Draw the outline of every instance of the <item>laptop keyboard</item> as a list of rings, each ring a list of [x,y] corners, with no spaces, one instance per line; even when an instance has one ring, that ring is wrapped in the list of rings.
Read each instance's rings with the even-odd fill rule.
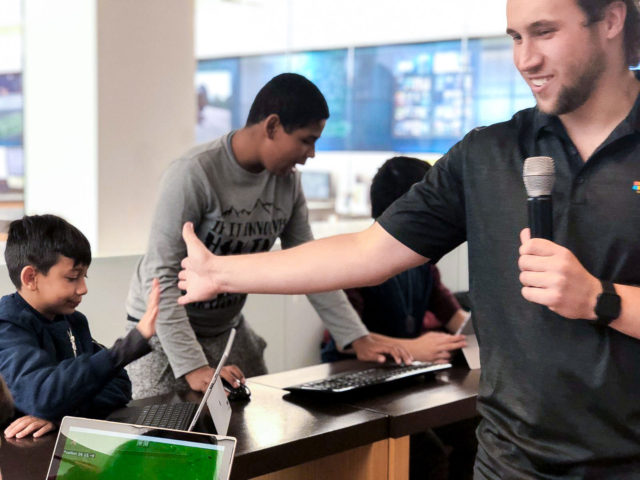
[[[438,364],[423,362],[415,362],[408,365],[379,366],[359,371],[347,372],[331,375],[323,379],[292,386],[285,389],[292,392],[298,391],[340,393],[353,391],[377,385],[385,384],[410,377],[440,370],[450,368],[452,364]]]
[[[187,430],[198,406],[196,403],[182,402],[183,403],[165,404],[157,404],[145,406],[135,423],[139,425],[180,430]]]

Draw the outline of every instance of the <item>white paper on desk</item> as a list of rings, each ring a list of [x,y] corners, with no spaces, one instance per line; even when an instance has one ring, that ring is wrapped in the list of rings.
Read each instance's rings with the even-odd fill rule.
[[[472,322],[468,321],[461,332],[466,338],[467,347],[461,349],[469,368],[473,370],[481,368],[480,361],[479,348]]]
[[[478,342],[475,334],[471,334],[466,336],[467,347],[463,348],[462,351],[469,367],[472,370],[481,368]]]

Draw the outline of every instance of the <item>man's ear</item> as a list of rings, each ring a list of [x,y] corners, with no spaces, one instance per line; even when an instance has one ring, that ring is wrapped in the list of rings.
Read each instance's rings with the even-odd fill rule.
[[[604,20],[607,30],[607,38],[611,39],[620,34],[624,35],[624,27],[626,16],[628,13],[626,4],[622,1],[614,1],[606,7]]]
[[[275,136],[276,131],[281,127],[281,123],[278,114],[270,114],[264,121],[265,129],[267,137],[271,140],[273,140]]]
[[[37,271],[32,265],[28,265],[23,268],[21,272],[20,277],[22,288],[25,288],[34,292],[37,288]]]

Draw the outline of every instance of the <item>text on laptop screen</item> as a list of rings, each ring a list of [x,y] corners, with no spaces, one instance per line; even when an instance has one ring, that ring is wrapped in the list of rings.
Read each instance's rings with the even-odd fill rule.
[[[71,427],[67,433],[56,478],[66,480],[80,479],[85,480],[97,479],[106,480],[141,479],[145,478],[162,479],[176,479],[209,480],[218,478],[218,471],[223,455],[224,446],[154,436],[153,430],[146,435],[102,431],[90,428]]]

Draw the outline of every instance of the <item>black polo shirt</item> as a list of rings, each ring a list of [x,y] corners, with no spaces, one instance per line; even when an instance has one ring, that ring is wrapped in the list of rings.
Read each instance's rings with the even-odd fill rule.
[[[570,249],[592,275],[619,283],[640,285],[640,190],[633,190],[634,182],[640,181],[640,96],[629,115],[587,161],[583,162],[559,120],[531,108],[517,113],[510,121],[472,131],[431,168],[424,180],[390,207],[378,221],[386,231],[418,253],[435,261],[467,239],[469,248],[470,291],[473,308],[473,321],[481,348],[482,372],[478,407],[484,419],[479,429],[480,448],[477,466],[480,478],[552,478],[569,476],[603,478],[615,464],[615,478],[630,478],[623,473],[640,467],[640,340],[583,320],[569,320],[521,297],[518,264],[519,233],[527,224],[526,193],[522,179],[523,161],[530,156],[550,156],[555,160],[556,178],[553,193],[554,241]]]

